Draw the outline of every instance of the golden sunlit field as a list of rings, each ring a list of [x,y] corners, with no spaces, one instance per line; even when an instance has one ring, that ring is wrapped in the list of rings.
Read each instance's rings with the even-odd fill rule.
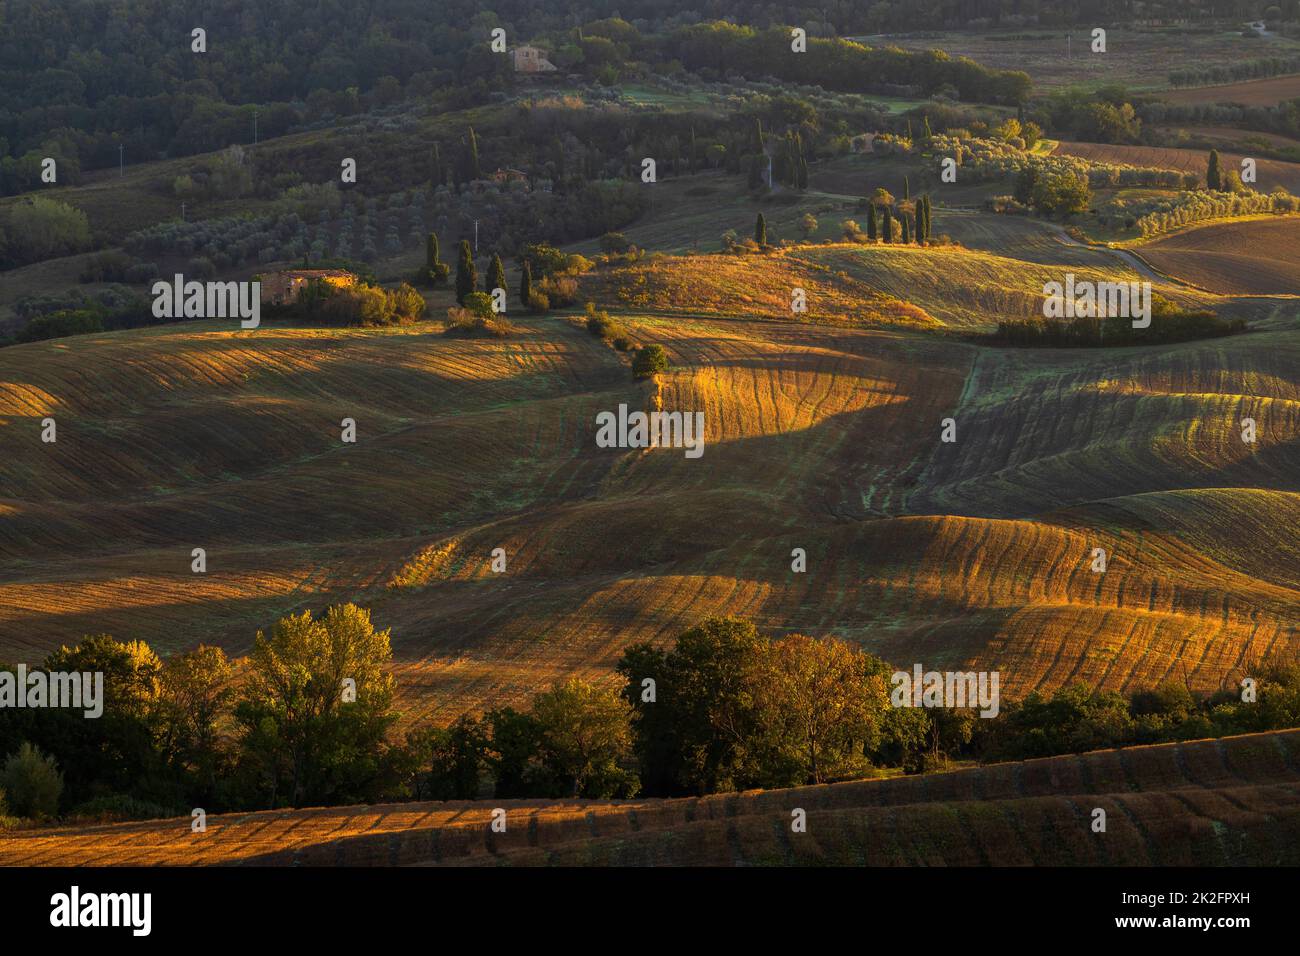
[[[253,866],[1300,866],[1300,199],[1296,119],[1300,56],[1294,11],[1120,2],[1095,28],[1064,2],[687,9],[671,2],[472,5],[322,5],[301,25],[274,4],[218,4],[209,27],[188,25],[191,4],[15,1],[0,62],[0,867]],[[630,411],[700,421],[700,447],[607,434]]]
[[[15,346],[0,353],[5,521],[0,526],[0,653],[30,659],[94,631],[141,638],[167,652],[214,640],[239,653],[281,614],[347,600],[372,608],[377,625],[391,628],[405,719],[438,719],[527,698],[563,675],[605,678],[627,644],[665,640],[708,615],[739,614],[771,630],[842,635],[889,659],[998,669],[1013,696],[1083,680],[1127,692],[1176,676],[1203,691],[1231,684],[1250,663],[1296,648],[1298,570],[1292,511],[1300,511],[1300,362],[1292,317],[1267,308],[1250,334],[1149,349],[993,350],[944,331],[988,327],[990,315],[1033,314],[1042,282],[1064,267],[965,248],[897,249],[831,243],[767,254],[670,257],[596,270],[583,287],[639,340],[662,343],[673,367],[651,383],[633,383],[624,357],[563,316],[519,317],[509,339],[447,339],[434,324],[383,330],[305,329],[273,324],[248,333],[202,322]],[[659,402],[664,410],[703,411],[707,446],[696,461],[676,449],[601,450],[594,443],[596,412]],[[1015,234],[1046,259],[1057,249],[1076,273],[1114,276],[1121,261],[1038,232]],[[781,316],[786,290],[800,284],[809,291],[809,313]],[[60,423],[58,444],[42,444],[39,423],[47,415]],[[1106,575],[1088,570],[1094,547],[1112,555]],[[1260,423],[1255,446],[1237,437],[1244,416]],[[358,443],[338,441],[342,418],[357,420]],[[190,573],[192,548],[207,549],[208,573]],[[790,551],[807,550],[808,573],[791,574]],[[956,419],[957,442],[938,441],[944,418]],[[509,555],[506,574],[488,568],[496,547]]]

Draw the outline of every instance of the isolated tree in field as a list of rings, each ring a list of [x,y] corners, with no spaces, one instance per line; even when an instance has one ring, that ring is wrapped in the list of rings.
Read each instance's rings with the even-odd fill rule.
[[[755,230],[755,241],[761,247],[767,246],[767,234],[765,216],[760,212],[757,216]]]
[[[667,355],[663,347],[657,344],[652,344],[637,350],[632,367],[634,378],[639,379],[647,378],[657,373],[666,372],[669,367]]]
[[[805,213],[800,222],[800,227],[805,239],[810,239],[817,232],[819,225],[818,221],[812,213]]]
[[[466,296],[475,290],[477,283],[477,272],[470,246],[468,240],[462,240],[460,245],[456,279],[456,299],[459,304],[463,305]]]
[[[449,274],[449,267],[440,260],[440,246],[437,234],[430,232],[426,240],[426,281],[435,286],[440,285],[445,282]]]
[[[1066,215],[1085,211],[1091,199],[1091,191],[1085,176],[1062,172],[1043,177],[1035,185],[1033,193],[1033,205],[1042,212],[1049,214],[1061,213]]]
[[[1216,149],[1212,149],[1209,155],[1206,179],[1207,189],[1214,191],[1220,191],[1224,188],[1223,175],[1219,154]]]
[[[490,294],[492,290],[499,288],[506,289],[506,280],[504,268],[502,261],[498,253],[494,253],[490,262],[487,278],[486,289]]]
[[[872,241],[876,241],[878,232],[877,225],[877,217],[876,206],[870,203],[868,207],[867,232],[868,239]]]

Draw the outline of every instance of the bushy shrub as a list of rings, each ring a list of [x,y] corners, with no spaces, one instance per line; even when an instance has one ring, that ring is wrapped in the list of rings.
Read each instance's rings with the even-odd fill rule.
[[[12,812],[21,817],[39,819],[56,815],[63,789],[63,776],[52,757],[47,756],[29,742],[24,742],[17,751],[9,756],[0,770],[0,783]]]
[[[83,283],[110,282],[119,282],[128,281],[128,273],[134,263],[130,255],[120,250],[108,250],[88,256],[79,274],[79,281]]]
[[[484,337],[505,338],[513,331],[513,325],[503,316],[491,313],[490,306],[487,316],[467,307],[453,306],[448,311],[444,334],[455,337]],[[483,295],[481,292],[474,295]]]
[[[577,301],[578,293],[578,283],[576,279],[569,276],[548,276],[536,284],[536,289],[547,297],[550,307],[561,308],[571,306]]]
[[[31,342],[104,331],[102,320],[98,312],[88,309],[64,310],[35,317],[17,334],[18,342]]]
[[[586,327],[591,334],[610,344],[614,344],[620,340],[629,344],[631,340],[628,332],[605,311],[596,309],[594,303],[588,302],[586,306]],[[626,345],[619,351],[625,351],[628,346]]]
[[[334,288],[321,281],[312,281],[300,292],[297,302],[287,310],[291,317],[332,325],[372,327],[408,324],[422,319],[426,306],[424,298],[409,284],[404,283],[395,291],[364,283],[342,288]]]
[[[94,798],[77,805],[68,813],[70,817],[102,823],[121,821],[159,819],[177,816],[186,813],[185,808],[166,806],[124,794],[112,794]]]
[[[1210,311],[1187,311],[1162,296],[1153,295],[1151,305],[1151,324],[1146,328],[1134,328],[1130,317],[1078,317],[1068,320],[1001,320],[990,339],[998,344],[1023,347],[1114,347],[1177,342],[1227,336],[1245,331],[1246,325],[1243,319],[1223,320]]]
[[[632,370],[634,378],[639,379],[649,378],[655,374],[665,372],[669,369],[669,365],[667,355],[663,347],[657,344],[652,344],[637,350],[633,361]]]

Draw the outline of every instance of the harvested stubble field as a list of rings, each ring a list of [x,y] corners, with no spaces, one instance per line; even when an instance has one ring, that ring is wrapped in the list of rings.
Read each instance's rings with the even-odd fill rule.
[[[1136,90],[1153,91],[1167,88],[1171,65],[1190,62],[1203,66],[1229,66],[1251,58],[1295,53],[1298,44],[1285,38],[1244,38],[1235,30],[1208,32],[1175,28],[1130,28],[1109,24],[1106,31],[1106,53],[1091,52],[1091,29],[1078,26],[1074,29],[947,33],[939,35],[899,36],[864,41],[874,46],[890,44],[913,50],[941,49],[952,55],[967,56],[991,68],[1026,71],[1038,89],[1048,90],[1076,87],[1090,89],[1117,84]],[[1066,32],[1072,33],[1072,42],[1067,43]]]
[[[1044,284],[1074,272],[1077,281],[1135,282],[1145,277],[1111,251],[1069,243],[1043,224],[990,214],[961,213],[950,217],[973,247],[926,247],[899,244],[835,242],[743,254],[655,257],[632,265],[597,271],[585,280],[584,293],[617,309],[662,315],[748,317],[871,326],[991,330],[1001,318],[1041,318]],[[1156,282],[1155,291],[1180,304],[1203,306],[1211,301],[1180,286]],[[791,309],[791,289],[805,289],[808,313],[796,316]]]
[[[571,800],[431,803],[277,811],[209,816],[206,833],[192,834],[189,818],[48,830],[15,831],[0,843],[0,865],[338,865],[342,866],[733,865],[1294,865],[1300,862],[1300,730],[1057,757],[921,776],[681,799],[608,802]],[[493,834],[489,825],[493,808],[506,809],[507,832]],[[806,810],[807,833],[791,833],[791,810]],[[1093,808],[1106,810],[1106,833],[1091,830]]]
[[[1300,216],[1271,219],[1219,223],[1160,238],[1141,247],[1140,256],[1158,270],[1214,292],[1238,295],[1300,295]]]
[[[682,256],[594,273],[589,295],[615,312],[637,341],[662,343],[673,367],[652,383],[633,383],[626,358],[564,316],[519,318],[508,340],[446,339],[434,325],[382,330],[328,330],[269,325],[250,333],[203,321],[26,345],[0,350],[0,659],[33,662],[91,632],[143,638],[164,652],[212,641],[238,653],[284,612],[355,599],[392,631],[401,703],[408,723],[519,702],[563,676],[607,677],[628,643],[666,640],[710,614],[742,614],[771,630],[844,635],[893,660],[998,668],[1010,695],[1084,679],[1127,691],[1176,675],[1202,691],[1222,687],[1266,654],[1295,652],[1300,611],[1296,521],[1279,521],[1300,495],[1300,362],[1293,313],[1274,312],[1248,335],[1172,346],[1107,350],[995,350],[935,330],[986,327],[993,315],[1033,313],[1043,280],[1071,271],[1101,278],[1123,276],[1118,257],[1064,245],[1046,229],[972,214],[966,234],[1036,251],[1034,262],[976,250],[807,245],[764,256]],[[665,409],[705,412],[705,457],[690,461],[677,449],[597,449],[595,412],[656,401]],[[779,314],[795,277],[813,292],[805,322]],[[635,274],[647,275],[643,300],[625,303],[613,291]],[[1235,424],[1248,414],[1260,423],[1257,445],[1240,443]],[[1105,577],[1087,571],[1093,546],[1113,554]],[[189,573],[191,548],[207,548],[208,574]],[[358,421],[357,445],[337,441],[344,416]],[[791,548],[807,549],[809,573],[789,572]],[[958,420],[957,444],[938,442],[942,418]],[[40,443],[43,416],[58,420],[58,444]],[[507,574],[488,569],[494,547],[510,555]],[[902,296],[921,305],[886,314]],[[1238,303],[1183,293],[1188,302]]]
[[[1162,147],[1130,146],[1062,141],[1053,154],[1077,156],[1093,162],[1169,169],[1196,173],[1203,181],[1208,167],[1208,152],[1204,150]],[[1256,157],[1257,182],[1252,187],[1267,194],[1279,185],[1294,194],[1300,194],[1300,164]],[[1246,154],[1235,152],[1219,152],[1224,170],[1241,170],[1241,161]]]
[[[1300,74],[1286,75],[1222,85],[1168,90],[1161,93],[1161,98],[1173,104],[1212,104],[1229,103],[1255,107],[1271,106],[1300,97]]]

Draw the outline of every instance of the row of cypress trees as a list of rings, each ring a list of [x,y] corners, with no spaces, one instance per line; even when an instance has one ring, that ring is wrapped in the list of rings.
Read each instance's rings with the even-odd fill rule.
[[[460,240],[455,281],[456,301],[463,306],[466,296],[475,291],[478,283],[478,272],[469,241]],[[450,271],[448,266],[440,260],[440,245],[436,233],[429,233],[426,242],[426,260],[424,273],[421,277],[427,285],[439,286],[448,279]],[[505,269],[499,253],[494,252],[490,260],[484,289],[489,292],[497,288],[506,289]],[[519,293],[522,303],[530,302],[532,278],[530,265],[525,259]]]
[[[902,231],[901,238],[903,243],[923,244],[931,238],[931,202],[928,195],[924,195],[914,202],[914,218],[903,214],[898,215]],[[870,203],[868,207],[867,230],[868,239],[873,240],[879,238],[886,243],[893,242],[893,222],[895,211],[891,205]]]

